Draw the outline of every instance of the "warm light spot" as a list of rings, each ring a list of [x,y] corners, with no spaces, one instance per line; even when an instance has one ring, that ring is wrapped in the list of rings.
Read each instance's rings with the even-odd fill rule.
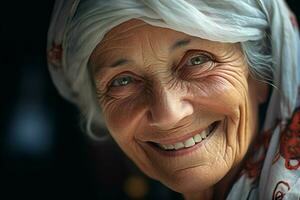
[[[135,199],[141,199],[147,195],[149,189],[148,184],[144,178],[139,176],[131,176],[125,181],[124,186],[124,190],[125,192],[130,198]]]

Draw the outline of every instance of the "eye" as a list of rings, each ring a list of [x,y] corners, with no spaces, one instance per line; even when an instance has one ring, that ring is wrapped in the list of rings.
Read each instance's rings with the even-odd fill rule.
[[[117,78],[113,80],[112,81],[110,85],[112,87],[122,87],[126,86],[131,83],[135,81],[134,80],[131,76],[124,76]]]
[[[207,62],[211,61],[211,59],[208,55],[202,54],[197,54],[195,55],[194,55],[187,59],[187,61],[186,65],[188,66],[192,66],[201,65]]]

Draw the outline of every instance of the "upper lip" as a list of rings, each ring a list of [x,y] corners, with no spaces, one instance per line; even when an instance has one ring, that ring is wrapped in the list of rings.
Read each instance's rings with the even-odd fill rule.
[[[175,137],[169,138],[164,138],[146,141],[148,142],[152,142],[160,144],[168,145],[169,144],[174,144],[176,143],[185,141],[190,138],[201,132],[206,129],[211,125],[214,123],[214,122],[210,124],[204,128],[198,129],[189,133],[179,136],[174,138]]]

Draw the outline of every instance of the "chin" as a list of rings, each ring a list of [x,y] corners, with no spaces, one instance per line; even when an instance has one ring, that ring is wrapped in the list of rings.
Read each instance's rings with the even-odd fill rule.
[[[227,173],[222,170],[223,171],[217,171],[219,170],[206,166],[197,166],[199,167],[188,168],[190,169],[181,170],[176,172],[172,175],[168,177],[162,177],[158,180],[167,187],[179,193],[185,194],[190,193],[197,193],[213,188],[215,184],[217,184],[226,174]]]

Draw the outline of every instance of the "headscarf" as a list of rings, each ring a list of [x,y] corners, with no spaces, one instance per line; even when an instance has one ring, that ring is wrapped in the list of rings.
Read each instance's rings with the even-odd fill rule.
[[[280,149],[280,139],[282,134],[291,123],[291,119],[294,115],[297,104],[299,78],[299,41],[297,29],[289,19],[289,12],[283,0],[156,0],[57,0],[55,4],[48,34],[48,43],[47,47],[49,68],[54,83],[63,97],[79,106],[86,103],[81,93],[86,90],[87,80],[89,79],[88,62],[90,55],[107,32],[117,25],[134,18],[140,19],[154,26],[168,28],[185,33],[189,35],[213,41],[226,42],[232,43],[257,41],[263,38],[268,30],[270,31],[270,44],[272,48],[272,59],[274,73],[272,82],[275,87],[272,91],[263,130],[268,142],[263,143],[263,166],[257,171],[262,172],[264,176],[250,176],[247,170],[237,179],[227,199],[271,199],[277,183],[284,181],[283,185],[289,185],[289,190],[285,192],[286,196],[294,195],[291,184],[283,180],[286,175],[292,177],[292,185],[300,187],[300,168],[289,170],[285,173],[286,166],[277,164],[285,159],[281,152],[275,165],[272,161],[275,155]],[[259,149],[254,156],[252,162],[256,161],[255,156],[261,158],[258,154],[262,154]],[[295,193],[298,199],[299,193]],[[261,146],[256,148],[261,149]]]

